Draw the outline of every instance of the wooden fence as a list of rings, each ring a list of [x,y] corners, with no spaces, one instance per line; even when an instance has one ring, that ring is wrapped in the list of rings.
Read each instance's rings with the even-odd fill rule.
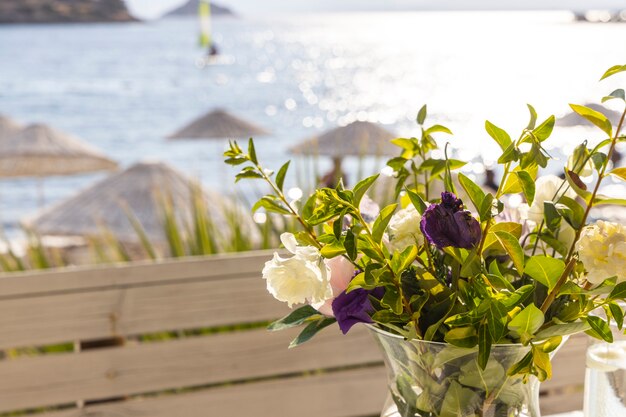
[[[290,331],[270,333],[256,325],[243,330],[241,323],[260,323],[282,316],[288,310],[266,293],[260,272],[269,252],[170,261],[13,274],[0,276],[0,349],[10,354],[0,362],[0,415],[22,415],[14,411],[27,410],[43,417],[228,417],[253,415],[257,417],[358,417],[379,415],[386,393],[386,376],[380,354],[366,330],[357,326],[346,338],[334,329],[324,331],[311,342],[290,351],[286,347],[296,333]],[[542,408],[545,414],[581,408],[585,337],[574,337],[555,359],[554,379],[543,385]],[[64,343],[76,348],[53,353],[40,347]],[[103,339],[108,347],[83,349]],[[220,328],[216,332],[197,329]]]

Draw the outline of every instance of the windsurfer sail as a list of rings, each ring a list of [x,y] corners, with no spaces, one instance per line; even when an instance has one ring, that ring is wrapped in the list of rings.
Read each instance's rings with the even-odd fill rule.
[[[207,49],[207,54],[210,56],[214,56],[218,54],[218,50],[213,41],[211,34],[211,9],[209,0],[200,0],[199,3],[198,13],[200,24],[200,33],[199,42],[200,46]]]

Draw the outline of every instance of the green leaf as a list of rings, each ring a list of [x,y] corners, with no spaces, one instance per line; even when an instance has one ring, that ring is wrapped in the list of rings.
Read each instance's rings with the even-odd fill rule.
[[[522,274],[524,271],[524,253],[522,248],[518,240],[515,236],[510,233],[503,231],[495,231],[494,234],[499,243],[500,243],[510,257],[519,273]]]
[[[481,221],[485,221],[494,217],[498,215],[500,211],[500,207],[504,205],[491,194],[490,194],[486,194],[479,211],[479,216]]]
[[[586,202],[590,201],[592,193],[586,190],[586,187],[582,181],[581,181],[579,176],[572,171],[565,170],[565,176],[567,181],[570,186],[576,193],[580,197]]]
[[[608,297],[608,299],[613,300],[625,300],[626,298],[626,282],[622,282],[618,284],[617,284],[610,293]]]
[[[377,174],[366,178],[360,181],[355,185],[353,189],[354,197],[353,202],[354,206],[358,208],[361,201],[363,197],[369,189],[379,177],[379,174]]]
[[[398,315],[402,313],[403,309],[402,301],[402,297],[397,288],[393,286],[388,286],[382,299],[381,304],[391,309],[394,313]]]
[[[390,264],[395,274],[399,274],[403,271],[407,269],[415,260],[417,256],[418,252],[417,247],[413,245],[410,245],[401,252],[394,252],[393,256],[390,262]]]
[[[348,228],[344,241],[344,248],[345,246],[347,256],[353,261],[357,260],[358,252],[358,240],[352,230]]]
[[[619,99],[623,101],[626,101],[626,97],[625,93],[623,89],[617,89],[610,93],[609,95],[602,98],[602,103],[614,99]]]
[[[305,305],[293,311],[286,316],[280,319],[275,321],[268,326],[268,330],[275,331],[293,327],[298,326],[314,317],[322,316],[319,312],[310,305]]]
[[[608,307],[616,323],[619,330],[623,330],[622,329],[624,322],[624,312],[618,303],[612,302],[608,304]]]
[[[372,231],[373,238],[376,243],[380,244],[383,236],[388,224],[390,221],[397,206],[398,205],[394,203],[382,209],[379,216],[375,221],[373,226]]]
[[[236,175],[235,183],[236,182],[238,182],[243,179],[263,179],[263,176],[259,173],[255,171],[251,170],[242,170],[241,172]]]
[[[519,338],[523,344],[527,344],[544,323],[545,319],[544,315],[540,309],[533,304],[531,304],[519,313],[509,322],[508,327],[513,337]]]
[[[300,334],[290,343],[289,348],[295,347],[309,340],[316,334],[323,329],[336,322],[335,318],[324,317],[318,320],[312,322],[308,324]]]
[[[512,366],[507,372],[507,376],[513,376],[519,374],[528,374],[531,370],[531,366],[533,362],[533,352],[531,349],[520,361]]]
[[[595,316],[588,316],[586,319],[588,324],[590,325],[590,330],[587,331],[588,334],[606,341],[606,342],[613,343],[613,336],[610,327],[602,318]]]
[[[626,181],[626,167],[618,167],[620,168],[616,168],[609,172],[609,174],[624,181]]]
[[[453,134],[451,130],[444,126],[440,125],[434,125],[425,130],[424,135],[430,135],[434,133],[439,133],[437,132],[446,133],[451,135]]]
[[[547,287],[549,291],[552,291],[565,269],[566,265],[562,260],[542,255],[538,255],[530,258],[526,263],[524,273]]]
[[[455,346],[467,348],[471,348],[475,346],[478,342],[478,336],[475,328],[471,326],[464,327],[460,327],[449,330],[446,334],[444,338],[445,341]]]
[[[458,179],[461,185],[469,197],[476,209],[480,211],[483,201],[485,197],[485,193],[480,186],[479,186],[464,174],[459,172],[458,175]]]
[[[515,143],[511,143],[499,158],[497,162],[500,164],[504,164],[508,162],[517,161],[519,160],[520,156],[520,152],[516,146]]]
[[[323,257],[329,259],[333,258],[346,252],[345,248],[340,241],[335,240],[334,242],[325,245],[321,248],[320,252]]]
[[[554,336],[550,338],[549,338],[539,346],[543,352],[548,353],[555,351],[562,344],[563,338],[562,336],[558,335],[559,336]]]
[[[460,367],[459,382],[462,384],[469,387],[488,392],[495,388],[501,388],[505,377],[505,371],[501,363],[496,360],[489,361],[485,367],[479,369],[477,362],[472,360],[469,360]]]
[[[477,360],[479,367],[483,370],[486,368],[489,358],[491,351],[492,341],[490,333],[488,327],[485,325],[480,325],[478,332],[478,342],[479,350]]]
[[[438,417],[455,417],[468,415],[468,410],[473,410],[479,403],[480,399],[477,393],[471,389],[462,387],[459,383],[453,380],[450,384],[445,394]]]
[[[418,124],[421,125],[423,125],[427,116],[427,104],[423,105],[419,111],[416,119]]]
[[[252,212],[256,212],[259,208],[263,208],[267,211],[276,213],[284,215],[290,215],[291,213],[278,202],[274,198],[273,196],[263,196],[252,208]]]
[[[582,225],[585,209],[575,200],[566,196],[562,196],[559,200],[559,203],[564,205],[570,210],[566,212],[559,210],[559,212],[570,224],[574,229],[578,229]]]
[[[406,189],[407,195],[408,195],[411,202],[420,215],[422,215],[427,208],[428,206],[421,197],[421,196],[413,191]]]
[[[507,132],[488,121],[485,121],[485,128],[487,132],[496,142],[501,148],[503,152],[506,152],[509,147],[512,143],[511,137]]]
[[[611,123],[605,115],[597,111],[585,106],[580,105],[570,104],[570,107],[578,114],[584,118],[598,127],[610,137],[612,136],[612,127]]]
[[[542,340],[551,338],[557,336],[565,336],[580,333],[585,331],[589,329],[590,325],[585,322],[572,322],[574,323],[555,324],[548,327],[538,332],[534,337],[538,340]]]
[[[250,138],[248,144],[248,155],[250,159],[254,164],[258,164],[258,162],[254,145],[254,143],[252,138]]]
[[[490,335],[492,340],[497,343],[504,337],[506,332],[507,310],[505,306],[500,302],[496,300],[491,300],[489,304],[489,309],[486,316],[487,318],[487,323]]]
[[[516,305],[524,303],[530,296],[534,291],[534,286],[529,284],[528,285],[524,285],[519,288],[512,293],[508,298],[501,301],[506,308],[510,309],[516,306]]]
[[[555,123],[555,117],[556,116],[552,115],[537,127],[533,131],[534,136],[541,142],[547,139],[551,134],[553,130]]]
[[[626,199],[612,198],[605,198],[601,196],[597,197],[599,198],[594,199],[594,204],[595,206],[604,205],[613,205],[626,206]]]
[[[279,170],[276,177],[276,184],[278,188],[282,191],[286,174],[288,170],[291,161],[287,161]]]
[[[535,183],[532,177],[528,172],[524,171],[514,171],[513,173],[517,178],[520,184],[528,205],[532,205],[534,200],[535,192]]]
[[[235,157],[230,157],[224,160],[225,163],[231,165],[235,166],[240,165],[247,162],[248,160],[247,158],[239,156]]]
[[[552,373],[551,368],[551,364],[549,354],[545,352],[538,347],[533,346],[532,350],[533,354],[533,362],[537,378],[541,381],[551,378]]]
[[[561,216],[556,208],[555,204],[551,201],[543,201],[544,211],[544,218],[547,228],[553,232],[559,231],[561,220]]]
[[[603,75],[600,80],[600,81],[611,76],[621,72],[626,71],[626,65],[615,65],[608,69]]]
[[[526,128],[526,129],[530,130],[534,129],[536,125],[537,115],[536,111],[532,105],[528,104],[527,104],[530,114],[530,120]]]

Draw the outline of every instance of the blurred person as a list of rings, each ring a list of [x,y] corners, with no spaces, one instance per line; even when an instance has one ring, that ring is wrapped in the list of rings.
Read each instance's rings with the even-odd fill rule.
[[[500,185],[496,183],[495,178],[495,172],[491,169],[486,169],[485,172],[485,179],[483,185],[489,189],[490,191],[495,192],[498,190],[499,186]]]
[[[323,176],[320,182],[322,186],[329,188],[336,188],[340,181],[342,181],[345,188],[347,185],[346,174],[342,170],[341,166],[342,162],[342,158],[336,156],[332,158],[333,166],[331,170]]]

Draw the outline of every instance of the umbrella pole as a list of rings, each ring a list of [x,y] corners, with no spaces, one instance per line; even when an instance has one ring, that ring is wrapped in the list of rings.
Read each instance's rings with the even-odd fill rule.
[[[37,177],[37,181],[38,199],[38,207],[39,209],[43,208],[45,203],[45,199],[43,183],[43,178],[41,177]]]

